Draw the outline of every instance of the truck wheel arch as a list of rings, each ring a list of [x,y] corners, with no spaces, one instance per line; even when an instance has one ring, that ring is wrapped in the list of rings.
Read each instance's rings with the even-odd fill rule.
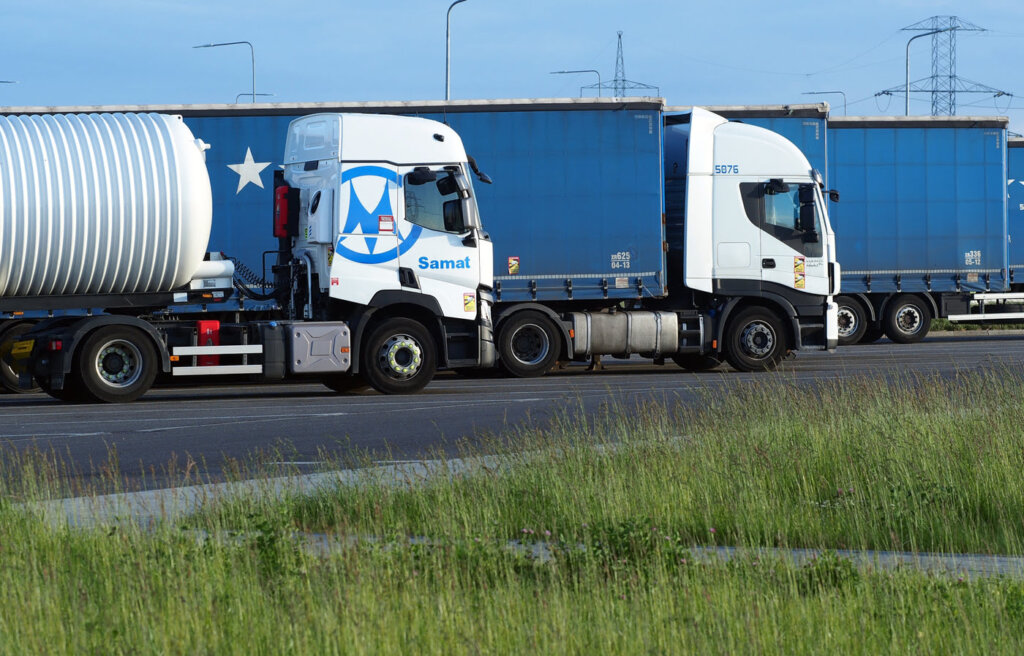
[[[434,340],[437,350],[437,366],[447,366],[447,356],[440,321],[442,314],[440,306],[434,298],[422,294],[397,290],[384,290],[375,294],[366,307],[352,319],[352,373],[359,373],[362,341],[367,332],[379,323],[396,316],[415,319],[421,323]]]
[[[724,342],[726,328],[731,317],[741,311],[750,307],[761,307],[777,315],[782,322],[787,328],[787,337],[791,349],[797,350],[803,346],[800,337],[800,329],[795,308],[783,297],[769,293],[764,293],[754,299],[748,298],[734,298],[730,300],[722,311],[720,319],[715,329],[714,338],[719,346],[719,352]]]
[[[534,303],[518,303],[518,304],[502,307],[495,313],[494,322],[494,334],[497,338],[500,333],[502,323],[518,313],[525,311],[535,311],[546,315],[558,328],[562,341],[562,347],[566,358],[572,359],[574,355],[571,336],[567,325],[558,314],[545,305]]]

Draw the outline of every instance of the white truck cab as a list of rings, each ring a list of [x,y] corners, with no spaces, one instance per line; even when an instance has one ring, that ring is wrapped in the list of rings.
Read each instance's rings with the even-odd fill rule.
[[[473,172],[486,183],[490,179],[473,168],[457,133],[444,124],[420,118],[356,114],[313,114],[292,121],[287,134],[283,169],[276,182],[275,199],[285,199],[290,217],[275,209],[278,236],[291,240],[281,248],[305,270],[307,293],[298,292],[295,313],[305,319],[328,320],[341,314],[353,325],[354,345],[373,314],[421,323],[430,331],[438,348],[437,364],[450,367],[488,367],[495,362],[490,327],[493,250],[489,237],[482,227],[471,180]],[[364,370],[360,372],[379,389],[390,387],[377,375],[382,367],[385,377],[414,378],[417,368],[426,358],[424,340],[400,330],[379,345],[379,357],[352,357]]]
[[[728,120],[705,110],[694,108],[687,124],[669,126],[665,138],[667,178],[685,176],[684,279],[686,286],[715,296],[764,300],[793,325],[788,343],[803,348],[834,349],[838,342],[837,307],[832,297],[839,292],[839,267],[836,261],[835,239],[822,195],[822,178],[796,146],[782,136],[762,128]],[[770,350],[778,327],[754,322],[740,334],[736,350],[753,354]]]
[[[317,114],[298,119],[290,125],[285,152],[284,182],[300,191],[298,233],[294,241],[296,252],[309,252],[320,289],[334,299],[368,306],[381,291],[403,291],[435,299],[443,317],[475,320],[479,288],[492,288],[492,246],[482,229],[462,140],[448,126],[418,118],[349,114]]]

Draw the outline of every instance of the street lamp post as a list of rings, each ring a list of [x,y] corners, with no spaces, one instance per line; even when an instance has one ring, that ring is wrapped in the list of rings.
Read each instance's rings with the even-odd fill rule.
[[[846,96],[843,91],[814,91],[810,92],[803,92],[803,95],[818,95],[837,94],[842,95],[844,104],[844,116],[847,115],[847,105]]]
[[[599,71],[592,69],[581,69],[577,70],[569,70],[553,71],[549,74],[570,74],[589,73],[593,73],[597,75],[598,81],[597,87],[598,91],[598,97],[601,97],[602,83]],[[581,89],[581,98],[582,96],[582,87]]]
[[[905,115],[909,116],[910,83],[909,80],[910,74],[909,53],[910,45],[912,41],[919,38],[958,29],[955,27],[950,27],[941,29],[929,31],[912,37],[908,40],[906,47],[906,66],[905,89]]]
[[[445,66],[445,99],[447,102],[450,98],[450,17],[452,10],[456,5],[466,1],[467,0],[455,0],[449,7],[447,11],[446,24]]]
[[[254,104],[256,95],[255,90],[255,74],[254,49],[251,43],[247,41],[234,41],[236,42],[213,43],[194,46],[193,48],[208,48],[237,45],[245,45],[249,46],[251,53],[252,88],[251,97]]]

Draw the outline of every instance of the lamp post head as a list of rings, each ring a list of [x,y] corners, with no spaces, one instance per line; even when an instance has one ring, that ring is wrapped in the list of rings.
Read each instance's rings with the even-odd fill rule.
[[[445,56],[445,101],[450,100],[450,18],[452,10],[456,5],[466,1],[467,0],[456,0],[450,4],[447,11],[446,18]]]
[[[200,44],[192,47],[195,48],[210,48],[223,46],[242,45],[246,45],[250,48],[251,54],[252,76],[252,91],[250,95],[252,96],[252,102],[255,103],[256,92],[255,91],[255,61],[254,48],[251,42],[247,41],[234,41],[232,42]]]

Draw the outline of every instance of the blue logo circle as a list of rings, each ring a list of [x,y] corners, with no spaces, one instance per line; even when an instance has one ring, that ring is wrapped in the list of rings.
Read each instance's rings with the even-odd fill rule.
[[[342,232],[346,235],[339,238],[335,248],[336,255],[355,262],[366,264],[379,264],[393,260],[405,253],[415,244],[422,232],[422,226],[413,226],[406,236],[400,233],[389,193],[389,184],[401,187],[403,181],[396,171],[384,167],[368,165],[352,168],[342,173],[341,184],[349,183],[349,199],[348,212]],[[356,195],[352,181],[364,177],[380,178],[383,187],[381,196],[375,208],[367,210]],[[398,246],[379,252],[375,252],[380,234],[380,220],[381,216],[391,216],[394,228],[394,234],[398,239]],[[356,251],[343,245],[344,241],[362,239],[367,251]],[[360,234],[352,234],[358,227]]]

